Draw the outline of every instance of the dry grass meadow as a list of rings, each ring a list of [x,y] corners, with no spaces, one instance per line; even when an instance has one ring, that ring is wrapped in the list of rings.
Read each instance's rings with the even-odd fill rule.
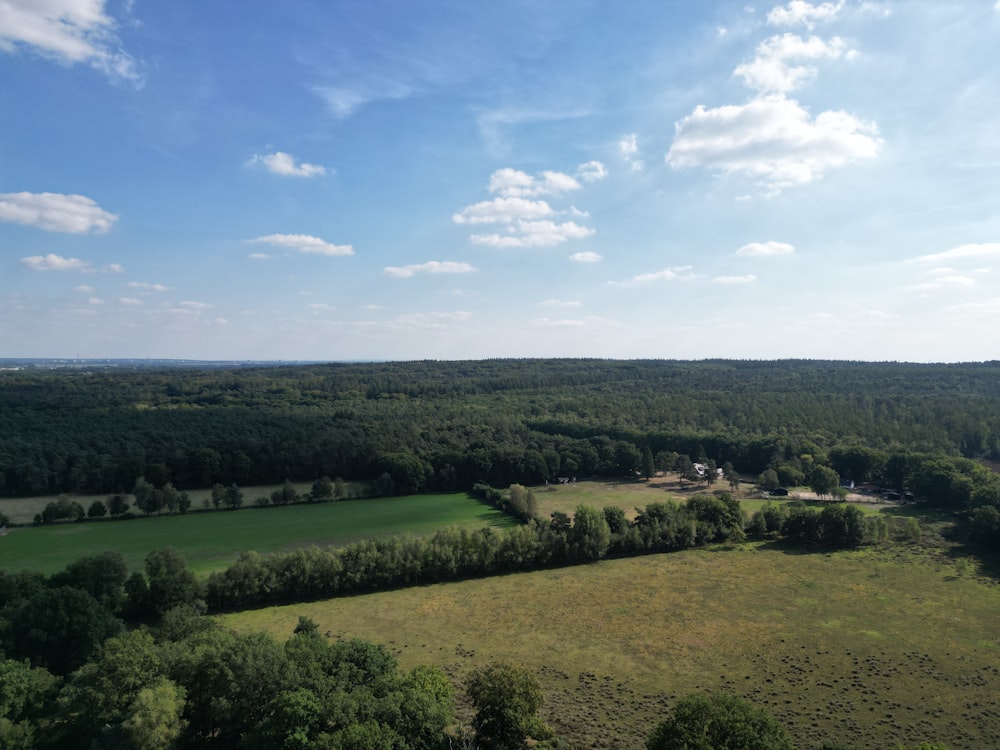
[[[359,637],[389,645],[405,668],[424,663],[443,666],[459,685],[472,667],[500,658],[534,669],[545,691],[544,719],[579,748],[637,748],[673,699],[696,690],[721,690],[744,696],[770,709],[788,728],[801,748],[817,748],[825,741],[849,742],[860,748],[892,748],[928,740],[945,742],[952,750],[1000,747],[1000,588],[994,579],[977,575],[975,566],[924,546],[899,545],[848,552],[793,554],[759,544],[607,561],[584,566],[437,585],[239,613],[219,618],[230,628],[267,630],[282,640],[290,635],[300,615],[311,617],[330,637]]]

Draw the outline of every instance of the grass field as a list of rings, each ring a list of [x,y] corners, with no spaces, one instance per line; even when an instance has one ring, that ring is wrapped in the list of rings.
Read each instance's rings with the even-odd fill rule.
[[[275,552],[309,544],[338,545],[361,539],[394,534],[425,534],[450,526],[507,526],[515,523],[509,517],[463,493],[455,493],[391,498],[365,499],[334,503],[310,504],[134,519],[129,521],[103,521],[12,529],[0,539],[0,569],[14,570],[29,569],[51,574],[81,556],[115,549],[123,554],[130,570],[139,570],[148,551],[171,544],[184,554],[191,568],[201,575],[230,565],[241,551]]]
[[[681,503],[693,495],[709,493],[719,490],[729,491],[728,482],[718,482],[708,489],[703,483],[694,484],[687,482],[682,486],[672,473],[669,477],[657,477],[647,481],[611,480],[589,480],[561,485],[557,484],[532,488],[538,501],[541,515],[546,516],[557,511],[571,514],[579,504],[584,504],[599,508],[610,506],[622,508],[630,518],[635,516],[634,511],[652,503],[673,500]],[[752,484],[744,483],[736,494],[745,510],[751,514],[769,502],[780,504],[796,500],[795,494],[785,498],[759,499]],[[895,514],[902,506],[871,502],[858,502],[858,506],[867,514],[885,512]],[[813,507],[822,508],[826,503],[804,496],[812,493],[804,493],[802,502]]]
[[[801,748],[817,748],[825,741],[839,740],[863,748],[913,747],[921,740],[943,741],[953,750],[1000,747],[1000,586],[938,552],[904,545],[829,554],[790,554],[766,546],[753,544],[602,562],[592,565],[439,585],[239,613],[219,618],[230,628],[267,630],[284,641],[301,615],[312,617],[323,631],[337,637],[360,637],[389,645],[405,667],[438,663],[460,684],[471,668],[499,658],[531,666],[545,691],[544,717],[559,733],[586,748],[637,748],[673,699],[696,690],[722,690],[744,696],[770,709],[788,728]]]

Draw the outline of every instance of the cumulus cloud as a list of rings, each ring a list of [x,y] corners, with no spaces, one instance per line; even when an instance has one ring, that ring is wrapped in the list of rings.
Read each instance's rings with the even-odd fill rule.
[[[560,222],[552,219],[557,213],[546,200],[534,199],[543,194],[556,195],[582,188],[575,178],[560,172],[544,171],[536,176],[508,168],[495,171],[491,176],[488,187],[491,192],[500,194],[496,198],[470,205],[452,216],[453,222],[460,224],[507,224],[504,232],[471,234],[470,241],[477,244],[501,248],[554,246],[571,239],[577,239],[593,235],[595,230],[578,224],[573,220]],[[583,174],[596,175],[598,162],[591,162]],[[578,218],[588,215],[572,206],[566,213]]]
[[[947,261],[959,259],[992,257],[993,256],[1000,256],[1000,243],[980,243],[961,245],[939,253],[928,254],[911,259],[916,262],[932,262]]]
[[[793,26],[800,25],[811,29],[818,23],[833,20],[844,6],[844,0],[839,0],[835,3],[827,2],[814,5],[804,0],[791,0],[786,5],[773,8],[767,15],[767,22],[772,25],[781,26]]]
[[[585,182],[594,182],[602,180],[608,176],[608,172],[605,166],[602,162],[596,160],[592,160],[578,166],[576,173],[577,177]]]
[[[128,287],[160,292],[166,291],[169,289],[165,285],[157,283],[135,282],[128,282]]]
[[[137,306],[143,304],[141,300],[134,298],[130,298],[124,297],[119,299],[119,303],[130,306]]]
[[[518,197],[500,197],[489,201],[485,201],[468,206],[459,213],[453,215],[452,220],[456,223],[462,224],[499,223],[508,223],[520,220],[527,220],[536,219],[551,215],[553,211],[549,204],[543,200],[533,201]]]
[[[825,111],[814,118],[797,102],[778,94],[753,100],[744,105],[730,105],[709,109],[701,105],[676,125],[675,137],[665,160],[673,168],[707,167],[728,174],[741,174],[757,180],[774,190],[810,182],[820,177],[828,170],[861,159],[875,158],[881,145],[876,126],[862,121],[843,111]]]
[[[20,261],[21,265],[31,270],[38,271],[90,271],[91,267],[89,262],[75,258],[67,258],[54,254],[48,254],[44,256],[33,256],[21,258]]]
[[[794,253],[794,248],[791,244],[773,241],[765,242],[751,242],[741,247],[736,251],[736,255],[740,256],[759,257],[789,254]]]
[[[271,154],[263,155],[254,155],[250,162],[253,165],[260,164],[273,173],[286,176],[309,177],[326,175],[327,168],[317,165],[303,162],[297,163],[295,157],[285,152],[278,151]]]
[[[569,256],[569,260],[577,262],[590,263],[602,261],[602,256],[595,252],[591,252],[581,252],[575,253]]]
[[[574,178],[561,172],[551,171],[543,171],[539,176],[532,176],[522,171],[509,168],[505,168],[496,171],[491,175],[488,187],[489,191],[505,197],[536,197],[542,195],[555,195],[580,189],[582,185]]]
[[[256,252],[254,253],[249,253],[248,257],[255,260],[265,260],[270,258],[271,256],[265,253]]]
[[[295,251],[305,254],[316,254],[330,256],[354,255],[354,251],[352,245],[336,245],[325,241],[320,238],[314,236],[298,234],[273,234],[246,241],[251,244],[267,244],[277,247]]]
[[[79,285],[73,288],[77,291],[86,294],[94,294],[96,290],[94,287],[87,285]]]
[[[107,232],[119,217],[102,209],[93,199],[80,195],[69,195],[54,193],[38,193],[21,192],[0,194],[0,220],[38,227],[45,230],[70,233]]]
[[[547,307],[574,308],[582,307],[582,301],[568,300],[548,299],[538,304]]]
[[[511,227],[508,234],[473,234],[470,238],[472,243],[502,248],[541,247],[558,245],[570,239],[580,239],[594,234],[596,230],[581,226],[571,221],[559,223],[547,220],[531,221],[519,220]]]
[[[637,134],[632,133],[624,136],[618,141],[619,151],[624,160],[630,164],[632,171],[637,172],[642,171],[645,165],[643,160],[636,158],[638,151],[638,147]]]
[[[793,64],[797,61],[818,60],[825,58],[837,59],[848,51],[842,39],[835,37],[828,42],[813,35],[806,40],[793,34],[787,33],[764,40],[758,47],[755,58],[749,63],[739,65],[734,72],[749,87],[763,93],[784,93],[794,90],[815,77],[817,71],[814,66]]]
[[[730,285],[734,285],[750,283],[756,281],[756,276],[752,274],[747,274],[749,275],[737,276],[726,275],[713,277],[712,281],[715,283]]]
[[[208,303],[193,301],[182,301],[177,305],[182,308],[200,313],[200,312],[212,309],[214,306]]]
[[[429,261],[422,264],[414,264],[397,267],[387,267],[383,270],[385,275],[397,278],[408,278],[420,273],[438,274],[443,273],[467,273],[477,270],[468,263],[450,261]]]
[[[115,79],[131,81],[137,85],[142,85],[142,78],[132,57],[121,50],[114,19],[105,11],[105,0],[4,0],[0,5],[0,51],[13,52],[23,46],[65,65],[86,64]]]

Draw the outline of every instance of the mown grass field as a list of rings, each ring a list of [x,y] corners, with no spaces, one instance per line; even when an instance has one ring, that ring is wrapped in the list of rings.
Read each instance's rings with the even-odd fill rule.
[[[275,552],[305,545],[340,545],[362,539],[388,535],[425,534],[450,526],[509,526],[514,520],[462,492],[392,498],[363,499],[332,503],[296,505],[145,518],[123,521],[98,521],[12,529],[0,539],[0,569],[12,570],[29,569],[51,574],[81,556],[112,550],[121,551],[131,571],[139,569],[150,550],[168,545],[176,547],[187,559],[190,567],[201,575],[230,565],[241,551]]]
[[[438,663],[460,684],[471,668],[499,658],[527,665],[537,674],[545,693],[544,719],[581,748],[638,748],[671,701],[694,690],[723,690],[749,698],[771,710],[788,728],[800,748],[816,748],[833,739],[863,748],[913,747],[922,740],[942,741],[953,750],[1000,747],[1000,585],[942,552],[904,544],[849,552],[792,554],[759,543],[601,562],[591,565],[446,584],[232,614],[219,618],[229,628],[267,630],[283,641],[291,634],[300,615],[311,617],[330,636],[363,638],[389,645],[404,667]]]

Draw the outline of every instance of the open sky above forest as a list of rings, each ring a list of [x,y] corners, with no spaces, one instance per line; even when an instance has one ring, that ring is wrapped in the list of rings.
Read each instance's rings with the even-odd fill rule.
[[[0,0],[0,356],[338,360],[568,356],[679,358],[728,357],[946,361],[998,359],[1000,288],[1000,0],[806,3],[556,0],[361,0],[224,3],[189,0]]]

